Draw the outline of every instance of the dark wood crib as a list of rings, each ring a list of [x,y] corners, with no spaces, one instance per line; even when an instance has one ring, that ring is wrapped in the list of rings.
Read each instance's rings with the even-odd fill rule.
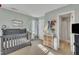
[[[6,30],[2,29],[3,36],[2,34],[1,39],[1,54],[4,55],[11,53],[19,49],[23,48],[27,46],[31,46],[31,33],[29,32],[25,29],[4,29]]]

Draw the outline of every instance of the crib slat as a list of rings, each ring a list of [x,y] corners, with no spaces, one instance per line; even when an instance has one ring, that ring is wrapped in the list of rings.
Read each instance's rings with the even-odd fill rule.
[[[13,46],[14,48],[14,40],[12,36]]]
[[[9,38],[10,40],[10,49],[11,47],[11,38]]]
[[[5,37],[5,50],[7,50],[7,39]]]
[[[2,43],[1,43],[2,50],[6,50],[4,51],[4,54],[6,54],[21,48],[20,48],[25,47],[26,44],[25,44],[27,39],[27,35],[26,34],[19,34],[19,35],[5,35],[3,36],[2,41],[1,41]],[[28,38],[29,39],[30,37]],[[3,39],[5,39],[3,40]],[[3,45],[3,44],[5,44]],[[29,35],[28,35],[29,36]],[[25,39],[26,38],[26,39]],[[4,49],[3,49],[4,48]]]
[[[13,37],[13,45],[15,48],[15,39]]]
[[[3,45],[4,41],[3,43],[3,37],[1,37],[1,53],[2,51],[3,53],[0,54],[3,54],[4,52],[3,51],[4,47]]]
[[[8,38],[8,48],[10,48],[10,38]]]
[[[15,46],[17,43],[15,38],[15,40]]]
[[[6,38],[7,42],[7,49],[8,47],[8,38]]]
[[[10,38],[6,38],[8,39],[8,50],[10,47]]]
[[[13,41],[11,37],[11,47],[13,47]]]

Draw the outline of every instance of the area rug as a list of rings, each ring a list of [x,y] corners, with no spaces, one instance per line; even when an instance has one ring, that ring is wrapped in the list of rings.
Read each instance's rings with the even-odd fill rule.
[[[49,51],[46,47],[41,44],[36,45],[46,54],[49,55],[55,55],[53,53]]]

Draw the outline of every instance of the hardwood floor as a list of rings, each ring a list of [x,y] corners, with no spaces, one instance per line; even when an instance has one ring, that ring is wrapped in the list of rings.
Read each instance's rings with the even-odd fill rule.
[[[8,54],[9,55],[48,55],[48,54],[41,50],[38,46],[38,44],[42,44],[42,41],[40,40],[35,40],[33,41],[32,42],[32,46],[28,46],[24,48],[18,50],[12,53]],[[54,49],[44,46],[49,52],[54,53],[51,55],[71,55],[69,54],[63,53],[63,52],[59,50],[57,51],[54,50]]]
[[[67,53],[67,54],[71,53],[70,43],[66,41],[62,40],[60,40],[60,46],[59,51],[60,49],[63,53]]]

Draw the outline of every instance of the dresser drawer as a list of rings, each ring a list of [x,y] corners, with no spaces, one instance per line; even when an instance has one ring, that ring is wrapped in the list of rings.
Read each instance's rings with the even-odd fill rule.
[[[47,46],[52,48],[54,43],[53,38],[52,36],[48,36],[44,35],[43,45]]]

